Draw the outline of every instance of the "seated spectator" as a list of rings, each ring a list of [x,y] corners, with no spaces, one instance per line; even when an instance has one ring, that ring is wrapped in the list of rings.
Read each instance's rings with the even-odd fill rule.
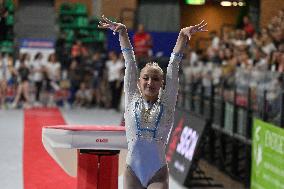
[[[284,54],[281,50],[281,47],[280,49],[275,51],[271,53],[271,62],[270,66],[272,71],[280,71],[282,70],[281,66],[282,68],[281,64],[283,64],[280,62],[284,62],[282,60],[282,55]]]
[[[75,105],[79,106],[80,107],[90,107],[92,100],[92,90],[86,86],[86,85],[83,81],[81,84],[80,82],[80,87],[78,91],[76,92],[75,99]]]
[[[267,55],[263,52],[261,48],[253,48],[252,51],[252,56],[253,66],[255,66],[259,68],[263,71],[267,71],[268,69],[268,64]]]
[[[284,56],[283,52],[280,56],[280,60],[278,68],[277,72],[278,70],[278,72],[283,74],[284,72]]]
[[[185,55],[186,55],[183,61],[183,65],[185,65],[185,67],[188,66],[193,66],[194,63],[198,61],[199,58],[197,54],[192,48],[188,48]]]
[[[55,101],[57,105],[65,108],[68,109],[71,107],[69,102],[68,102],[70,95],[70,81],[66,79],[62,79],[64,80],[61,80],[59,85],[60,87],[60,88],[57,92],[56,90],[54,97],[55,95]]]
[[[259,32],[255,32],[255,33],[252,38],[252,44],[250,44],[254,47],[260,48],[262,45],[261,37],[261,33]]]
[[[262,50],[267,54],[269,54],[276,50],[277,50],[275,44],[274,44],[272,39],[270,35],[268,34],[263,34],[262,37]]]

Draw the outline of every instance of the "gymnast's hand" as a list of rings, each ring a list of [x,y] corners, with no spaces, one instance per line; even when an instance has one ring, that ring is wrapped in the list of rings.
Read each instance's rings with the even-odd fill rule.
[[[110,20],[103,15],[102,14],[102,19],[99,23],[98,27],[100,28],[107,29],[111,29],[111,31],[112,29],[114,36],[116,32],[126,32],[127,30],[125,25],[120,23],[114,22]]]
[[[203,21],[196,25],[183,28],[180,33],[183,34],[183,35],[188,37],[188,40],[190,40],[191,36],[196,33],[199,32],[205,32],[209,31],[204,27],[208,24],[203,22],[205,21],[203,19]]]

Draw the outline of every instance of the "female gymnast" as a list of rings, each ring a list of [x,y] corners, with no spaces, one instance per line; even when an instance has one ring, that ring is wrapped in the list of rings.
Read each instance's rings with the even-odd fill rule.
[[[129,189],[169,189],[169,173],[165,155],[165,151],[169,134],[173,125],[175,106],[177,98],[178,88],[178,76],[179,64],[182,58],[184,49],[188,41],[194,33],[207,31],[204,27],[208,24],[203,21],[199,24],[181,29],[174,48],[167,68],[166,78],[166,85],[163,87],[164,80],[163,71],[157,63],[152,62],[148,63],[141,70],[139,77],[133,49],[128,36],[126,26],[120,23],[113,22],[103,16],[98,27],[111,29],[114,33],[118,32],[121,49],[125,60],[125,75],[124,80],[125,102],[125,118],[126,132],[128,147],[128,152],[126,162],[127,166],[124,175],[124,188]]]

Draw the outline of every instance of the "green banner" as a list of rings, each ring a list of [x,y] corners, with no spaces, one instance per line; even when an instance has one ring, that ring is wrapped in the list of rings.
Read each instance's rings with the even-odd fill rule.
[[[254,119],[253,128],[252,153],[252,160],[251,189],[284,189],[284,129],[275,126],[257,119]]]

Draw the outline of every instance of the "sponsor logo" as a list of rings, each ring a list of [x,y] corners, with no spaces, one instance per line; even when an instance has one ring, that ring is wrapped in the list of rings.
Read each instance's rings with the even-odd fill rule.
[[[199,136],[197,132],[188,126],[185,126],[183,129],[182,133],[180,137],[180,141],[178,145],[177,144],[176,152],[185,157],[187,160],[192,161],[192,160]]]
[[[100,138],[96,139],[96,142],[99,143],[108,143],[108,138]]]

